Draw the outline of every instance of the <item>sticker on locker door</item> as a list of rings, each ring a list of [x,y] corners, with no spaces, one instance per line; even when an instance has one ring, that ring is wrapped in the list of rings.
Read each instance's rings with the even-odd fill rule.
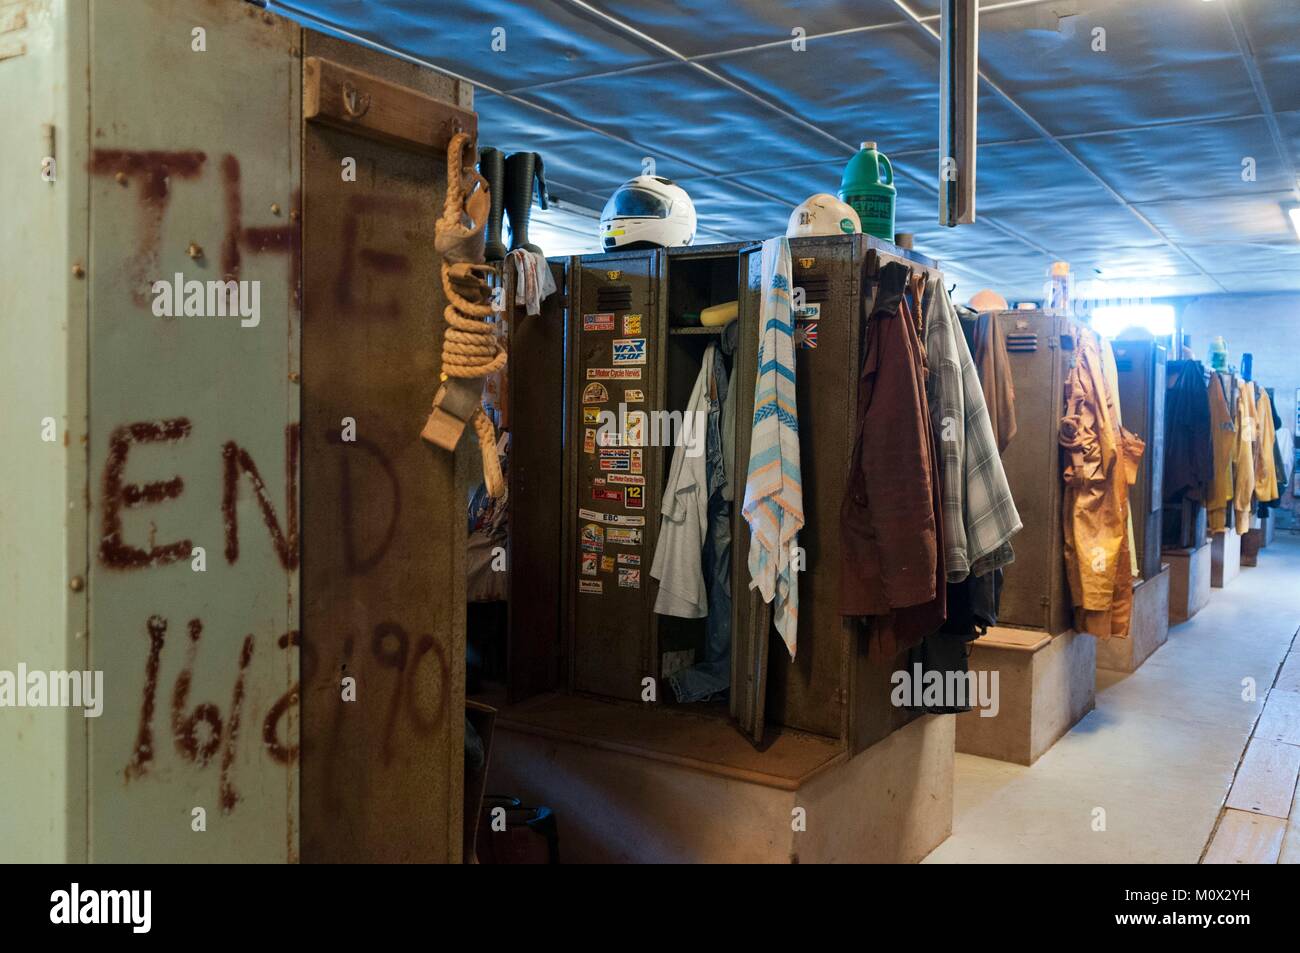
[[[612,362],[616,365],[641,365],[646,364],[646,338],[626,338],[613,340]]]
[[[584,314],[583,319],[583,323],[584,331],[613,331],[615,326],[615,315],[612,313],[594,313],[592,314]]]
[[[624,503],[627,508],[632,509],[644,509],[644,486],[635,485],[624,486]]]

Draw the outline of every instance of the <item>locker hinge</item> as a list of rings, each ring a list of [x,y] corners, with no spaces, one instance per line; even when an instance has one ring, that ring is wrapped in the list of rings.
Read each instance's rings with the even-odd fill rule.
[[[840,688],[837,693],[839,704],[844,705],[848,705],[848,692],[847,688]]]

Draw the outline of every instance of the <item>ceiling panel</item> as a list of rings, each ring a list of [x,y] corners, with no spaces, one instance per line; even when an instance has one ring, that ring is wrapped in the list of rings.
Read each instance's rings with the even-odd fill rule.
[[[1284,206],[1295,201],[1294,193],[1274,192],[1236,196],[1229,202],[1205,202],[1171,201],[1141,204],[1139,209],[1167,234],[1182,243],[1192,244],[1224,241],[1277,243],[1292,242],[1296,238],[1284,211]]]
[[[514,100],[479,92],[476,97],[476,107],[480,116],[480,143],[510,152],[523,150],[539,152],[543,155],[547,173],[584,191],[599,191],[608,196],[618,185],[641,172],[641,163],[646,151],[612,140],[607,136],[555,118]],[[657,171],[670,178],[680,177],[689,171],[686,166],[662,158],[657,164]]]
[[[889,30],[815,40],[804,54],[785,48],[763,49],[710,61],[710,67],[814,123],[852,148],[864,140],[874,140],[887,155],[934,148],[939,133],[938,44],[913,26],[900,26]],[[979,137],[991,140],[1023,138],[1034,135],[1033,129],[987,91],[979,99]]]
[[[529,92],[528,97],[566,114],[577,116],[616,135],[646,145],[648,154],[660,162],[675,157],[693,162],[707,172],[715,173],[828,159],[847,154],[837,145],[796,123],[766,109],[744,95],[715,82],[688,65],[678,64],[621,76],[613,80],[583,82]]]
[[[1212,117],[1255,113],[1259,106],[1220,4],[1191,0],[1117,0],[1086,5],[1088,11],[1061,21],[1059,30],[1038,27],[1043,6],[1019,7],[981,14],[980,55],[982,68],[1053,133],[1074,133],[1163,121],[1171,118]],[[1092,52],[1093,30],[1105,29],[1105,52]]]
[[[1274,110],[1300,110],[1300,29],[1297,25],[1297,9],[1300,5],[1294,0],[1238,0],[1237,7],[1245,22],[1250,43],[1255,52],[1257,62]]]
[[[335,26],[440,65],[477,82],[504,89],[662,61],[664,57],[643,44],[609,28],[588,13],[563,0],[473,0],[382,0],[290,0],[276,3],[272,4],[284,13],[301,12],[324,18]],[[505,50],[493,51],[494,30],[504,30]]]
[[[822,0],[785,0],[778,4],[756,0],[592,0],[592,5],[656,39],[687,57],[769,43],[783,43],[789,48],[794,27],[803,28],[806,36],[899,21],[904,18],[889,0],[858,0],[854,2],[826,2]]]
[[[1265,119],[1260,117],[1201,125],[1168,126],[1071,140],[1068,146],[1109,181],[1120,186],[1129,201],[1146,202],[1178,199],[1203,201],[1210,195],[1230,201],[1245,194],[1285,190],[1293,184],[1281,161]],[[1254,181],[1243,181],[1243,159],[1253,159]]]

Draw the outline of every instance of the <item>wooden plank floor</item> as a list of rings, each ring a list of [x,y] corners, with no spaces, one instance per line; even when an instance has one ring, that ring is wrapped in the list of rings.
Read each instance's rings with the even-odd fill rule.
[[[1223,811],[1201,862],[1208,864],[1263,863],[1300,863],[1300,791],[1296,790],[1300,775],[1300,650],[1294,642],[1274,682],[1236,774]]]

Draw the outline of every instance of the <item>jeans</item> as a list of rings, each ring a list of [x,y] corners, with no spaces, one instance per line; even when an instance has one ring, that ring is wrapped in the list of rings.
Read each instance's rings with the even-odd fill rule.
[[[708,596],[708,612],[705,644],[699,660],[691,667],[668,677],[678,702],[702,701],[729,689],[730,676],[731,620],[731,503],[721,496],[725,480],[721,434],[720,400],[710,399],[706,445],[709,493],[706,536],[702,554],[702,564]]]

